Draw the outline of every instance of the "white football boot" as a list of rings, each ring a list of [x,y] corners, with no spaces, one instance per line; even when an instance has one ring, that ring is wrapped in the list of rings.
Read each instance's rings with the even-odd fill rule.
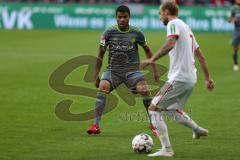
[[[192,139],[193,138],[194,139],[198,139],[203,136],[207,136],[208,134],[208,130],[201,127],[199,127],[193,131]]]
[[[174,154],[173,150],[169,150],[169,151],[165,149],[160,149],[159,151],[152,154],[148,154],[148,157],[173,157],[174,155]]]

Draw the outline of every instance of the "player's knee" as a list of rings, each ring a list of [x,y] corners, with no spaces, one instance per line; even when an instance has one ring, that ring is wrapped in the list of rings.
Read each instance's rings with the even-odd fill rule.
[[[143,96],[149,96],[149,91],[147,90],[143,90],[143,92],[142,90],[140,94]]]
[[[105,81],[101,81],[99,86],[99,90],[103,92],[108,93],[110,92],[111,86],[109,82]]]
[[[99,89],[100,91],[108,94],[110,91],[110,89],[108,87],[104,86],[99,86]]]
[[[144,82],[144,84],[141,84],[137,85],[137,92],[143,96],[148,96],[149,95],[149,91],[147,86]]]
[[[150,111],[157,111],[157,107],[155,105],[151,104],[148,109]]]
[[[148,88],[144,86],[142,86],[138,88],[138,93],[142,95],[143,96],[148,96],[149,94]]]

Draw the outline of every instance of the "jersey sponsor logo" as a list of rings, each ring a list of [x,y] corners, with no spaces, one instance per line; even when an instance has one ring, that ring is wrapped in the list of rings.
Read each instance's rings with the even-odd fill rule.
[[[118,38],[117,37],[113,37],[113,41],[118,41]]]
[[[110,44],[109,46],[109,50],[114,50],[114,51],[116,50],[123,51],[125,52],[130,50],[134,48],[133,45],[133,43],[132,42],[124,41],[110,41],[109,44]]]

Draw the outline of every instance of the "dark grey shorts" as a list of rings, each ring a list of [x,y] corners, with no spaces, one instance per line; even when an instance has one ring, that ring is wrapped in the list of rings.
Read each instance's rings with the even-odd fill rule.
[[[136,86],[138,82],[145,80],[141,72],[137,70],[138,71],[122,72],[116,71],[107,69],[102,75],[101,80],[106,80],[110,82],[111,86],[111,90],[115,89],[116,88],[121,84],[123,83],[129,88],[132,93],[136,93]]]

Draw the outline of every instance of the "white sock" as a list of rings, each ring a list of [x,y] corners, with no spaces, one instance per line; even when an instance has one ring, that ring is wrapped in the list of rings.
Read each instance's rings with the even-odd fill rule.
[[[156,131],[157,133],[162,146],[162,149],[166,149],[167,150],[172,151],[171,144],[169,139],[167,126],[164,120],[163,116],[161,112],[153,111],[149,111],[150,119],[151,117],[152,124],[156,129]]]
[[[188,114],[183,111],[179,109],[177,109],[175,110],[167,111],[167,113],[171,118],[177,122],[178,122],[192,129],[193,130],[197,129],[198,128],[198,124],[189,117]]]

